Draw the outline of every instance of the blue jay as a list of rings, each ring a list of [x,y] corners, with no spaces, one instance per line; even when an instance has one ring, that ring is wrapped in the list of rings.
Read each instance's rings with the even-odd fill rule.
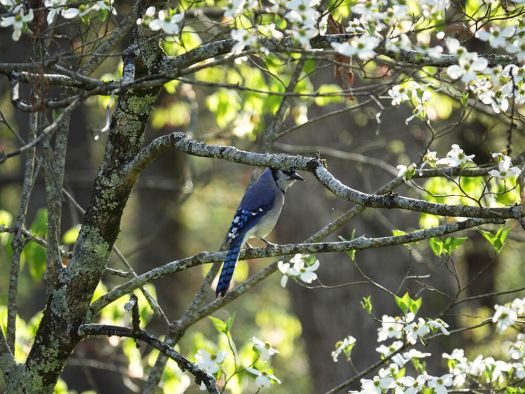
[[[281,212],[284,201],[285,192],[295,181],[304,179],[292,169],[288,171],[271,168],[267,168],[256,181],[248,187],[242,199],[232,222],[225,241],[229,247],[219,279],[216,291],[217,296],[223,296],[227,293],[240,252],[241,247],[252,235],[263,239],[274,227]]]

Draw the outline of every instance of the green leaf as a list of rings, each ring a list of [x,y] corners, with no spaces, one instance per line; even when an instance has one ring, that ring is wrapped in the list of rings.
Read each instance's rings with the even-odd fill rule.
[[[444,244],[442,240],[438,238],[430,238],[428,241],[431,249],[433,253],[437,256],[439,256],[443,254],[444,250]]]
[[[437,238],[432,238],[428,240],[430,247],[432,251],[436,256],[440,256],[444,254],[450,255],[453,251],[463,244],[468,237],[449,237],[444,240]]]
[[[309,74],[313,73],[316,70],[317,66],[316,62],[314,60],[310,59],[309,59],[305,61],[303,68],[304,73]]]
[[[394,295],[396,304],[402,312],[404,314],[405,314],[409,311],[409,307],[408,302],[406,299],[406,298],[408,295],[408,293],[404,293],[406,294],[402,297],[395,296]]]
[[[107,19],[109,15],[109,11],[105,9],[100,9],[99,12],[99,18],[101,21],[105,21]]]
[[[409,295],[407,291],[402,297],[394,296],[396,304],[405,315],[410,312],[416,315],[422,304],[422,298],[412,299]]]
[[[66,244],[71,244],[75,243],[78,237],[81,228],[81,224],[77,224],[65,232],[63,236],[63,243]]]
[[[47,235],[48,216],[47,209],[42,209],[38,210],[36,214],[32,224],[31,223],[30,229],[31,233],[46,239]]]
[[[35,282],[39,282],[42,278],[46,268],[46,261],[47,253],[44,247],[37,244],[33,241],[29,241],[23,251],[24,259],[28,266],[31,277]],[[48,214],[46,209],[39,209],[36,214],[32,224],[31,224],[30,229],[31,233],[42,238],[47,238],[47,232]]]
[[[327,105],[333,103],[339,103],[343,102],[343,97],[340,96],[341,89],[338,85],[332,84],[324,84],[320,86],[318,91],[321,96],[317,96],[314,101],[316,105],[321,106]]]
[[[420,298],[413,300],[411,298],[411,302],[409,305],[409,310],[415,315],[416,315],[420,308],[422,304],[422,299],[420,296]]]
[[[220,333],[222,333],[227,334],[228,332],[227,323],[218,318],[211,316],[209,316],[209,318],[212,322],[216,330]]]
[[[444,240],[444,252],[449,255],[456,249],[464,243],[468,238],[466,237],[450,237]]]
[[[491,232],[479,229],[478,230],[483,236],[491,245],[495,249],[498,254],[505,244],[506,239],[511,228],[507,228],[503,225],[495,234],[491,233]]]
[[[506,390],[507,394],[524,394],[525,392],[525,388],[517,387],[506,387]]]
[[[234,314],[228,318],[226,322],[226,330],[227,332],[231,332],[231,331],[235,317],[235,314]]]
[[[39,282],[42,278],[46,268],[46,261],[47,253],[45,248],[39,245],[32,241],[28,242],[23,251],[24,259],[29,269],[30,274],[32,278],[35,282]]]
[[[361,301],[361,306],[365,312],[366,312],[370,315],[371,315],[373,307],[371,300],[371,296],[366,296],[368,297],[363,297]]]
[[[461,96],[460,102],[463,107],[466,107],[468,103],[469,96],[468,93],[466,93]]]
[[[393,229],[392,232],[393,235],[396,236],[400,236],[408,234],[406,232],[406,231],[395,229]]]

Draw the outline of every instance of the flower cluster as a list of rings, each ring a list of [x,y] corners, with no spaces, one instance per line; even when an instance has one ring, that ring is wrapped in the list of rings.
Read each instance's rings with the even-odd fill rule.
[[[452,65],[447,68],[447,75],[454,80],[461,79],[462,82],[467,83],[476,80],[478,72],[481,73],[486,71],[488,64],[487,59],[478,56],[477,52],[469,52],[461,45],[457,39],[449,38],[446,41],[447,46],[450,54],[458,55],[458,64]]]
[[[113,5],[113,0],[104,0],[92,2],[80,2],[77,7],[68,6],[67,0],[45,0],[44,5],[48,9],[47,20],[48,24],[52,24],[57,16],[59,15],[66,19],[73,19],[79,17],[81,18],[93,12],[111,13],[116,16],[117,12]]]
[[[258,389],[267,388],[273,383],[281,384],[280,380],[268,370],[263,370],[255,368],[249,367],[245,370],[255,376],[255,383]],[[257,354],[259,359],[266,362],[269,362],[272,356],[279,353],[269,342],[265,342],[253,336],[250,340],[253,345],[253,349]]]
[[[255,383],[259,390],[260,389],[267,388],[273,383],[281,384],[281,381],[274,375],[267,371],[261,371],[255,368],[247,367],[246,371],[255,376]]]
[[[470,164],[474,164],[473,159],[476,155],[466,155],[459,145],[453,144],[450,150],[444,158],[438,158],[436,151],[427,150],[427,152],[422,159],[423,163],[419,169],[419,175],[423,175],[423,169],[427,166],[431,168],[463,168]],[[492,156],[496,162],[498,167],[489,171],[488,174],[493,177],[499,179],[505,179],[511,177],[519,176],[522,170],[516,166],[513,166],[511,157],[502,153],[492,153]],[[397,165],[398,172],[397,176],[402,177],[407,181],[411,179],[415,175],[417,168],[416,162],[409,165]]]
[[[417,394],[423,392],[425,388],[433,389],[436,394],[444,394],[448,392],[448,387],[452,385],[452,374],[446,374],[442,376],[433,376],[423,373],[415,378],[410,376],[401,376],[396,379],[396,374],[400,376],[400,371],[394,367],[394,364],[385,369],[381,369],[378,375],[370,379],[361,379],[361,391],[350,391],[350,393],[361,394],[380,394],[384,392],[390,392],[398,394]]]
[[[285,32],[292,34],[302,47],[307,48],[311,48],[310,41],[311,39],[319,34],[318,24],[319,24],[320,13],[314,8],[320,4],[320,0],[290,0],[285,3],[285,9],[289,11],[284,15],[289,24],[289,29]]]
[[[429,319],[419,318],[416,320],[414,313],[410,312],[401,317],[397,316],[393,317],[387,315],[383,315],[382,320],[382,325],[378,330],[378,342],[382,342],[391,339],[403,339],[409,344],[414,345],[431,333],[439,331],[448,336],[448,324],[440,319]],[[379,352],[384,354],[383,347],[382,350],[378,350]],[[400,347],[396,346],[396,350]]]
[[[521,171],[518,167],[512,166],[512,162],[511,158],[507,155],[500,153],[492,153],[493,158],[497,161],[498,165],[498,169],[490,170],[488,174],[496,178],[503,178],[515,176],[520,176]]]
[[[412,177],[415,173],[416,167],[416,163],[412,163],[409,165],[398,165],[395,167],[399,170],[397,176],[399,177],[403,177],[405,181],[407,181],[412,178]]]
[[[349,47],[356,47],[362,37],[346,46],[337,48],[338,51],[360,56],[365,61],[373,56],[372,51],[383,41],[387,51],[398,53],[402,50],[406,51],[416,49],[419,53],[434,57],[443,53],[440,45],[431,47],[428,44],[428,37],[420,36],[416,44],[412,44],[408,34],[412,30],[417,28],[417,14],[409,7],[405,1],[397,0],[387,2],[382,0],[356,1],[351,7],[352,15],[359,15],[348,23],[347,32],[365,37],[366,46],[360,52]],[[426,0],[418,2],[421,13],[426,19],[431,18],[438,20],[443,18],[446,10],[451,3],[447,0]]]
[[[422,392],[424,388],[431,388],[437,393],[448,393],[447,387],[452,386],[454,376],[450,373],[439,377],[428,375],[424,368],[424,364],[418,360],[429,357],[431,353],[424,353],[414,348],[406,349],[423,341],[429,334],[440,332],[445,335],[449,335],[447,323],[440,319],[432,319],[416,318],[415,313],[409,312],[401,316],[394,316],[382,315],[381,326],[378,330],[377,342],[382,342],[393,339],[395,341],[388,345],[381,344],[376,350],[383,358],[390,357],[391,361],[386,368],[381,369],[377,375],[370,379],[361,379],[361,391],[350,391],[361,394],[390,392],[394,393],[414,394]],[[415,377],[406,375],[406,365],[409,361],[420,375]]]
[[[286,33],[289,33],[303,48],[311,48],[310,40],[320,33],[319,25],[325,23],[320,20],[320,15],[315,7],[320,4],[320,0],[270,0],[271,6],[264,9],[267,12],[273,14],[283,14],[286,21]],[[259,26],[252,26],[252,30],[245,26],[242,21],[231,31],[231,38],[237,41],[233,49],[232,53],[241,53],[246,47],[259,45],[256,32],[262,34],[263,36],[279,40],[282,39],[284,28],[281,30],[277,29],[276,23],[269,23]],[[259,6],[258,1],[246,0],[235,0],[229,3],[225,11],[224,16],[230,18],[237,18],[246,11],[250,11]],[[261,45],[263,53],[269,53],[268,49]],[[246,58],[240,58],[239,62]]]
[[[436,166],[451,167],[459,167],[464,168],[468,163],[473,163],[473,159],[476,155],[466,155],[463,150],[456,144],[451,145],[451,150],[447,154],[445,158],[438,159],[436,162]],[[430,152],[431,154],[434,152]]]
[[[256,8],[259,3],[255,0],[232,0],[228,2],[227,1],[227,5],[225,9],[224,16],[227,17],[236,17],[243,13],[244,11]]]
[[[1,17],[0,20],[0,27],[7,27],[12,26],[13,28],[12,38],[14,41],[18,41],[21,35],[23,30],[26,28],[28,23],[33,20],[34,14],[32,8],[26,13],[22,3],[19,3],[15,0],[0,0],[0,4],[4,5],[10,9],[11,16]]]
[[[335,348],[333,352],[332,350],[331,356],[334,362],[337,362],[340,355],[344,354],[347,360],[349,360],[353,348],[356,342],[356,340],[353,336],[349,336],[338,342],[335,344]]]
[[[82,18],[92,13],[99,13],[102,20],[109,14],[117,15],[117,13],[112,0],[103,0],[87,2],[80,2],[73,4],[78,6],[69,6],[67,0],[45,0],[44,3],[47,13],[47,22],[50,26],[54,22],[57,16],[61,16],[66,19],[73,19],[78,17]],[[28,23],[32,21],[34,17],[33,9],[26,10],[23,1],[15,0],[0,0],[0,4],[8,8],[9,12],[8,16],[0,17],[0,27],[13,27],[12,39],[15,41],[19,40],[23,31],[27,29]]]
[[[356,56],[362,60],[367,60],[371,59],[376,55],[375,48],[379,45],[380,41],[377,37],[365,34],[361,36],[352,38],[349,42],[339,43],[331,43],[332,47],[339,53],[345,56],[349,57]]]
[[[270,360],[272,356],[280,352],[274,348],[273,348],[269,342],[264,342],[259,339],[255,337],[253,337],[250,339],[253,344],[253,348],[259,356],[260,360],[266,361]]]
[[[398,105],[409,100],[414,105],[413,115],[406,120],[407,125],[415,117],[422,119],[426,118],[426,110],[424,104],[428,102],[432,97],[430,90],[424,85],[422,85],[414,81],[409,81],[407,83],[393,86],[388,92],[388,97],[392,99],[392,105]]]
[[[285,263],[282,261],[278,261],[278,269],[284,275],[281,279],[281,286],[285,288],[289,277],[294,278],[306,283],[311,283],[318,278],[315,272],[320,266],[319,260],[315,258],[315,256],[299,254],[296,254],[291,258],[289,263]]]
[[[279,352],[269,343],[261,340],[255,337],[250,338],[251,346],[243,346],[243,349],[251,353],[251,358],[255,360],[248,365],[250,366],[241,369],[249,373],[253,380],[258,390],[269,387],[273,383],[281,384],[281,382],[273,373],[269,366],[270,361],[272,357]],[[208,348],[214,350],[211,352],[201,347],[194,356],[196,365],[204,371],[216,377],[225,376],[227,380],[228,372],[231,367],[231,353],[223,350],[218,350],[218,346],[212,343],[208,343]],[[233,339],[230,332],[232,321],[228,322],[224,322],[217,318],[213,318],[214,324],[216,328],[219,332],[228,336],[228,347],[231,352],[237,352],[234,345],[232,348]],[[238,373],[239,367],[235,364],[234,374]],[[234,354],[233,360],[235,363],[239,356]],[[202,382],[200,390],[206,390],[205,386]]]
[[[509,346],[507,352],[510,357],[513,361],[509,362],[479,355],[471,361],[468,360],[462,349],[454,349],[451,354],[443,353],[443,358],[447,360],[449,370],[453,377],[453,385],[456,387],[464,387],[469,381],[475,381],[479,384],[493,390],[511,386],[520,382],[525,376],[525,362],[523,350],[525,337],[521,334],[519,334],[516,342]]]
[[[143,17],[137,20],[137,24],[146,26],[153,31],[158,31],[162,30],[166,35],[177,35],[180,31],[179,23],[184,19],[184,14],[180,13],[176,13],[176,9],[159,10],[157,14],[156,7],[151,6],[146,11]]]
[[[231,38],[238,42],[233,46],[232,51],[233,54],[237,54],[243,52],[244,49],[256,43],[257,41],[257,36],[251,32],[245,29],[242,28],[238,29],[232,29],[231,34]]]
[[[508,26],[502,27],[495,25],[490,26],[488,30],[480,30],[476,32],[476,37],[481,40],[488,42],[491,47],[495,49],[501,48],[512,54],[515,54],[519,62],[525,61],[525,26],[521,25]]]
[[[492,320],[496,325],[498,331],[503,331],[513,325],[518,320],[518,316],[525,315],[525,298],[518,298],[514,300],[513,299],[512,303],[505,305],[495,305],[495,313],[493,316]]]
[[[487,105],[490,105],[495,113],[504,112],[508,110],[511,100],[513,100],[515,105],[520,105],[525,103],[525,84],[524,80],[525,74],[525,66],[518,67],[512,64],[504,67],[497,66],[487,71],[488,75],[474,82],[470,88],[478,97],[480,101]]]
[[[204,349],[199,349],[195,355],[195,359],[197,366],[206,372],[212,375],[216,373],[220,370],[222,364],[227,357],[228,353],[224,351],[219,351],[216,353],[210,353]]]
[[[446,394],[452,389],[468,390],[472,384],[481,391],[488,389],[492,391],[500,391],[513,386],[519,387],[525,376],[525,334],[518,334],[516,340],[508,343],[505,349],[509,362],[479,355],[472,360],[468,360],[463,349],[455,349],[449,354],[443,352],[442,357],[446,362],[449,372],[441,376],[432,376],[427,373],[425,363],[418,360],[429,357],[431,353],[423,353],[411,347],[426,338],[429,334],[439,332],[448,335],[447,324],[439,319],[430,319],[416,318],[414,313],[410,312],[402,316],[393,316],[384,315],[381,320],[381,326],[378,330],[377,341],[395,340],[389,346],[381,345],[376,349],[383,358],[390,357],[388,364],[385,362],[386,367],[379,370],[377,375],[369,379],[361,379],[361,389],[350,393],[360,394],[377,393],[414,394],[428,391],[437,394]],[[518,316],[525,314],[525,298],[519,298],[506,305],[496,305],[493,321],[500,332],[517,322]],[[345,346],[353,347],[356,340],[349,336],[348,340],[338,342],[336,349],[332,354],[335,362]],[[417,374],[409,377],[407,366],[409,361]]]

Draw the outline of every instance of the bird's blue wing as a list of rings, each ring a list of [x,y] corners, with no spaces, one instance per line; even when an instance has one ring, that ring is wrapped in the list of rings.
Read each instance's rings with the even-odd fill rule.
[[[233,219],[226,238],[226,242],[230,242],[238,237],[239,235],[244,236],[245,233],[258,223],[258,221],[275,205],[276,195],[268,192],[268,188],[272,180],[270,171],[266,171],[259,179],[246,190],[245,194]]]
[[[266,170],[257,181],[246,190],[245,194],[233,219],[225,241],[229,245],[228,252],[223,265],[216,290],[216,295],[224,296],[228,290],[244,238],[247,232],[258,223],[275,204],[276,194],[268,191],[271,186],[273,181],[270,171]]]

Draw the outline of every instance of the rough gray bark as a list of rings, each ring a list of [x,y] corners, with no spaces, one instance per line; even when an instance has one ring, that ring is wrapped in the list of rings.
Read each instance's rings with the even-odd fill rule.
[[[8,371],[7,388],[8,392],[51,392],[69,356],[80,339],[78,328],[84,321],[89,302],[104,270],[112,247],[118,235],[121,216],[133,184],[116,182],[123,167],[131,161],[141,148],[145,125],[157,96],[157,89],[150,91],[130,91],[120,97],[114,114],[104,157],[97,175],[90,204],[87,210],[79,237],[74,249],[70,264],[60,272],[57,283],[48,298],[47,305],[32,348],[25,365],[20,365]],[[161,50],[155,43],[141,43],[143,59],[135,59],[151,66],[157,65],[162,54]],[[152,71],[144,67],[138,67],[135,76],[140,76]]]

